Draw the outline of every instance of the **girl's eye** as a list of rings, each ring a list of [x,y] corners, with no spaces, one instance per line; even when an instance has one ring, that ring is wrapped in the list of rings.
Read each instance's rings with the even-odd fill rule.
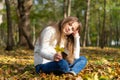
[[[71,27],[73,23],[73,22],[74,21],[72,21],[68,23]]]
[[[71,25],[72,27],[72,23],[68,23],[70,27]]]

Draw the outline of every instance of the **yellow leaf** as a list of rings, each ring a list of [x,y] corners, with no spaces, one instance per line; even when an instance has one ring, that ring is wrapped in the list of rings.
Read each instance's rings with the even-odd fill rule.
[[[109,80],[108,76],[102,75],[101,77],[100,75],[100,80],[103,80],[101,79],[105,80]]]
[[[94,80],[99,80],[98,77],[98,73],[95,73],[94,78]]]
[[[111,71],[113,70],[109,67],[107,68],[109,73],[113,72]]]
[[[57,45],[55,48],[56,51],[59,52],[63,52],[64,50],[64,48],[61,48],[61,47]]]

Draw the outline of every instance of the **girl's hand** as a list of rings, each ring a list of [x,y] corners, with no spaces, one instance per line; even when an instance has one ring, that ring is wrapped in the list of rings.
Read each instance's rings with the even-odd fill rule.
[[[79,36],[78,30],[74,31],[72,35],[75,37]]]
[[[60,53],[56,53],[54,56],[54,61],[60,61],[62,58],[63,60],[62,55],[61,53]]]

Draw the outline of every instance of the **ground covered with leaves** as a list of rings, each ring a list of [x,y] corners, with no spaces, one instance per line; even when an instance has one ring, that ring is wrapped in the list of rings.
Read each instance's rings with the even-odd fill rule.
[[[87,56],[88,62],[84,70],[81,71],[77,76],[71,77],[71,78],[64,74],[59,76],[57,75],[52,74],[52,73],[48,75],[49,74],[40,73],[42,74],[36,74],[35,71],[33,63],[33,51],[26,49],[22,49],[24,48],[17,49],[10,51],[6,51],[2,48],[0,48],[0,80],[74,80],[77,78],[75,77],[81,76],[82,78],[82,80],[120,80],[120,49],[116,48],[106,48],[102,49],[94,47],[90,47],[86,48],[81,48],[81,55]]]

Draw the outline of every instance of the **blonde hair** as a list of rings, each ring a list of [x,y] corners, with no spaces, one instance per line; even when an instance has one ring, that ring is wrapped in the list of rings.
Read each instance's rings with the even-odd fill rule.
[[[60,35],[58,41],[59,39],[58,44],[60,44],[62,38],[64,38],[64,36],[62,34],[62,29],[65,27],[63,25],[72,21],[74,22],[78,22],[79,24],[78,28],[77,29],[80,35],[80,32],[82,25],[78,20],[78,18],[74,17],[68,17],[66,18],[65,18],[58,23],[58,29],[59,33],[58,31],[59,35]],[[73,55],[74,49],[74,38],[72,34],[68,35],[66,37],[66,42],[65,46],[66,48],[69,52],[69,54],[66,58],[66,59],[69,63],[73,63],[74,59],[74,53]],[[57,34],[57,36],[58,36],[58,35]]]

